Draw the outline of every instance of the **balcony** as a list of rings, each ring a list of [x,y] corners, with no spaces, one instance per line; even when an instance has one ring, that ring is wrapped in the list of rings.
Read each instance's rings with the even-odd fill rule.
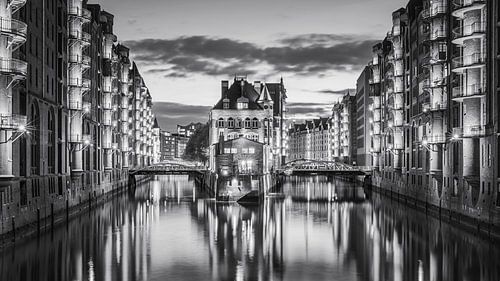
[[[91,12],[88,10],[80,6],[72,5],[74,4],[69,4],[68,7],[68,16],[71,17],[80,19],[84,23],[90,22],[92,18]]]
[[[27,73],[28,66],[27,62],[21,60],[15,59],[8,59],[0,58],[0,72],[2,75],[13,76],[19,78],[17,79],[22,79],[26,77]]]
[[[475,54],[459,57],[457,57],[452,60],[452,71],[456,73],[461,73],[468,69],[476,68],[480,68],[485,66],[486,60],[485,56],[481,53],[473,53]]]
[[[16,12],[26,4],[27,0],[7,0],[7,4],[11,9],[11,13],[14,14]]]
[[[85,32],[82,32],[78,30],[70,30],[69,35],[69,39],[71,40],[78,41],[84,45],[90,45],[91,43],[91,35]]]
[[[452,13],[453,17],[464,18],[465,13],[469,12],[470,11],[481,9],[486,5],[487,1],[485,0],[453,0],[454,7],[454,11]]]
[[[80,134],[70,133],[68,137],[68,141],[71,143],[82,143],[86,145],[87,145],[91,144],[92,140],[91,136],[89,135]]]
[[[103,113],[103,117],[102,124],[105,126],[112,126],[112,116],[113,112],[109,110],[105,110]]]
[[[18,20],[1,18],[0,16],[0,34],[9,38],[9,43],[8,47],[13,46],[15,50],[17,47],[26,42],[27,30],[27,24]]]
[[[422,106],[422,110],[424,113],[431,112],[436,112],[443,111],[447,109],[447,104],[442,102],[437,102],[435,103],[423,103]]]
[[[423,141],[422,139],[422,144],[442,144],[446,143],[446,136],[441,134],[433,134],[435,135],[430,135],[424,136]]]
[[[447,31],[443,29],[436,29],[438,30],[430,31],[429,34],[425,37],[424,38],[424,42],[432,42],[436,41],[445,40],[447,37]]]
[[[76,111],[82,111],[83,109],[83,102],[75,100],[69,100],[68,103],[68,109]]]
[[[16,130],[23,131],[26,129],[27,123],[27,117],[22,115],[13,114],[11,115],[0,115],[0,130]]]
[[[70,55],[69,58],[69,63],[72,64],[76,64],[81,65],[81,66],[86,68],[90,68],[91,64],[91,59],[89,56],[85,55]]]
[[[453,138],[471,138],[482,137],[487,135],[491,132],[488,131],[490,131],[488,127],[484,125],[473,125],[471,126],[465,126],[461,127],[453,128]]]
[[[439,16],[443,16],[446,14],[447,10],[447,6],[445,3],[445,1],[442,1],[442,3],[432,4],[428,7],[424,8],[424,10],[422,12],[422,18],[428,20]]]
[[[474,84],[472,85],[454,87],[452,93],[452,99],[455,101],[459,102],[463,102],[463,100],[473,98],[483,98],[486,92],[486,85],[484,84]]]
[[[86,91],[90,90],[91,84],[91,83],[90,79],[86,78],[80,78],[82,79],[76,78],[71,78],[69,79],[68,80],[68,86],[75,88],[80,88],[85,91]]]
[[[486,22],[477,22],[468,25],[464,25],[457,27],[453,29],[453,38],[452,43],[458,45],[463,45],[466,40],[478,39],[482,38],[486,36],[486,26],[487,26]]]

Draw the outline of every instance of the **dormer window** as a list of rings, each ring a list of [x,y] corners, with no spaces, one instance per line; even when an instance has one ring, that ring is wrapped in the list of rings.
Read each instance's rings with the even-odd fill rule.
[[[248,99],[244,97],[241,97],[237,99],[237,109],[248,109]]]
[[[223,101],[223,109],[229,109],[229,99],[225,98]]]
[[[237,104],[238,109],[247,109],[248,107],[248,103],[244,102],[238,102],[238,106]]]

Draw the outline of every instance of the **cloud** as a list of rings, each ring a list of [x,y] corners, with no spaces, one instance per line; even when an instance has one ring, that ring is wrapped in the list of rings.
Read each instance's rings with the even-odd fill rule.
[[[194,74],[201,74],[211,76],[231,76],[235,74],[252,74],[259,73],[263,76],[278,72],[306,76],[321,76],[332,70],[349,71],[356,71],[362,68],[369,59],[372,46],[379,41],[366,39],[353,35],[319,34],[305,34],[296,36],[278,39],[274,46],[260,46],[252,43],[226,38],[218,38],[206,36],[186,36],[170,39],[147,39],[124,42],[131,48],[134,60],[150,68],[149,73],[157,73],[169,77],[184,77]]]
[[[318,93],[324,94],[341,95],[343,96],[344,95],[348,92],[351,93],[353,93],[357,90],[353,89],[349,88],[350,89],[336,90],[328,89],[324,89],[316,91]]]
[[[290,111],[291,119],[306,119],[317,118],[320,116],[331,116],[331,111],[333,104],[325,103],[303,102],[297,103],[288,103],[287,106]]]
[[[174,132],[177,124],[187,124],[193,122],[207,122],[208,118],[208,114],[212,106],[188,105],[179,103],[167,102],[155,102],[153,105],[153,110],[158,121],[161,129],[164,130]]]

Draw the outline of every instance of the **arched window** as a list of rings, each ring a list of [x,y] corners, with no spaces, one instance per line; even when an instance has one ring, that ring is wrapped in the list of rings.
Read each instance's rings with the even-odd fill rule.
[[[30,114],[30,120],[28,123],[33,129],[31,136],[31,144],[30,148],[31,152],[31,174],[37,175],[40,174],[40,118],[38,105],[34,102],[31,107]]]
[[[227,122],[228,124],[227,123],[228,128],[234,128],[235,124],[234,119],[231,117],[230,117]]]
[[[217,123],[217,127],[222,128],[224,128],[224,120],[223,118],[219,118]]]
[[[238,128],[238,129],[242,127],[242,120],[238,118],[236,124],[236,128]]]
[[[55,121],[55,117],[54,110],[51,108],[48,113],[48,120],[47,124],[48,136],[47,144],[48,148],[48,167],[49,173],[54,173],[55,171],[55,142],[56,144],[55,135],[55,130],[56,126]]]
[[[252,121],[252,128],[256,129],[259,128],[259,122],[257,118],[253,118]]]
[[[246,129],[252,128],[251,127],[251,122],[250,118],[246,118],[245,121],[244,125]]]

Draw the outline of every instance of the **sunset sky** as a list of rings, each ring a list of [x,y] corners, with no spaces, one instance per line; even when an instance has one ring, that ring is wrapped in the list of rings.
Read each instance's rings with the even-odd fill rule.
[[[370,58],[371,46],[383,38],[391,26],[391,13],[404,5],[406,1],[396,0],[258,0],[251,1],[227,0],[98,0],[103,9],[115,15],[115,30],[120,42],[130,47],[132,57],[139,67],[153,96],[155,113],[162,129],[173,130],[177,124],[183,124],[192,121],[207,121],[209,108],[216,103],[220,95],[220,80],[231,80],[235,74],[248,76],[248,80],[276,82],[283,77],[288,93],[289,108],[294,117],[328,116],[332,105],[346,90],[355,88],[356,79]]]

